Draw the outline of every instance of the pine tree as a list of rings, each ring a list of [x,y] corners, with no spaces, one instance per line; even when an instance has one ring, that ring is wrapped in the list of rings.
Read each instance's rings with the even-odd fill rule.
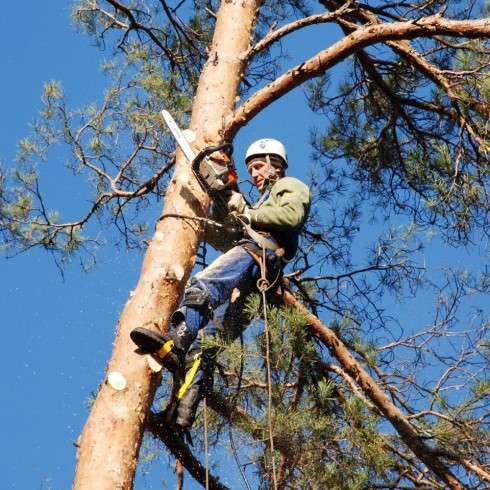
[[[290,266],[288,287],[284,283],[269,314],[272,379],[272,431],[269,435],[260,297],[249,300],[248,313],[258,321],[242,344],[207,346],[220,351],[216,387],[209,399],[211,440],[220,441],[228,430],[241,438],[237,458],[247,457],[253,463],[263,488],[484,488],[490,481],[488,450],[488,326],[483,310],[473,310],[470,329],[459,328],[458,315],[468,313],[467,298],[489,292],[488,271],[476,276],[452,268],[441,282],[426,281],[416,261],[421,233],[435,229],[445,242],[457,247],[488,236],[489,62],[490,19],[480,2],[419,1],[415,2],[274,1],[172,2],[145,0],[80,0],[72,10],[77,24],[103,46],[114,46],[114,56],[103,65],[112,83],[101,105],[94,104],[81,111],[68,108],[60,84],[46,83],[43,111],[31,137],[20,141],[17,166],[12,173],[0,172],[0,230],[3,248],[12,253],[38,246],[50,252],[61,265],[76,255],[89,267],[97,246],[94,222],[113,225],[128,247],[147,247],[140,278],[118,322],[113,354],[80,440],[74,488],[131,488],[145,429],[161,439],[195,478],[204,482],[203,469],[187,445],[170,434],[159,411],[149,410],[163,377],[149,368],[145,358],[134,353],[128,332],[138,324],[165,331],[195,262],[210,199],[193,178],[188,164],[165,129],[158,113],[165,107],[196,134],[196,148],[232,140],[239,130],[270,104],[305,83],[311,109],[325,116],[325,128],[312,135],[316,165],[311,181],[316,201],[298,258]],[[39,165],[57,143],[71,149],[70,169],[91,182],[94,197],[90,209],[77,221],[66,223],[46,206],[38,185]],[[432,326],[389,338],[397,323],[383,314],[383,295],[392,294],[401,299],[431,287],[437,296]],[[339,26],[339,39],[326,49],[319,39],[318,54],[291,68],[279,48],[291,33],[319,24]],[[351,262],[353,243],[368,205],[387,220],[402,216],[406,225],[384,231],[374,242],[364,265]],[[161,198],[165,204],[153,235],[144,211]],[[336,88],[329,76],[344,62],[350,70]],[[340,208],[334,196],[345,195],[348,204]],[[213,476],[210,487],[223,488]]]

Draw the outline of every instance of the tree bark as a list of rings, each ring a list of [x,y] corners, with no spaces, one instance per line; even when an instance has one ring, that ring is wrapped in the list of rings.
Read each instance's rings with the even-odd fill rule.
[[[132,488],[137,461],[147,415],[160,379],[149,367],[145,358],[134,353],[134,347],[128,333],[137,326],[146,326],[164,332],[168,327],[169,317],[177,306],[185,283],[193,267],[201,229],[195,222],[174,218],[167,218],[157,221],[156,231],[146,253],[137,287],[128,299],[117,326],[117,330],[112,357],[107,368],[107,375],[101,385],[87,422],[79,440],[78,461],[73,489],[111,490]],[[222,3],[217,15],[215,30],[207,62],[201,74],[192,110],[191,125],[197,136],[195,146],[199,148],[220,141],[224,118],[233,111],[244,67],[244,54],[250,47],[259,0],[227,0]],[[167,191],[163,213],[197,216],[205,216],[209,203],[208,196],[202,191],[190,172],[189,165],[181,153],[177,152],[176,170]]]

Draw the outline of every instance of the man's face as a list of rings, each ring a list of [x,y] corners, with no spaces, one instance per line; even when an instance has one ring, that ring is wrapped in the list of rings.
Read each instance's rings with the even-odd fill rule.
[[[256,187],[261,191],[263,190],[266,184],[267,180],[274,176],[282,171],[282,167],[278,165],[273,162],[269,165],[264,157],[263,159],[261,158],[254,159],[249,165],[248,170]]]
[[[256,159],[249,165],[248,170],[256,187],[261,191],[263,189],[266,180],[269,176],[269,166],[265,160],[260,159]]]

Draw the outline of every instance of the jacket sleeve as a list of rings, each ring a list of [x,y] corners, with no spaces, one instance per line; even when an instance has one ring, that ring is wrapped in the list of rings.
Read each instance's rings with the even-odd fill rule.
[[[272,187],[270,197],[259,209],[252,209],[250,213],[252,226],[257,229],[281,231],[296,230],[304,224],[308,214],[311,201],[310,189],[302,182],[297,179],[290,177],[285,177],[280,180]]]

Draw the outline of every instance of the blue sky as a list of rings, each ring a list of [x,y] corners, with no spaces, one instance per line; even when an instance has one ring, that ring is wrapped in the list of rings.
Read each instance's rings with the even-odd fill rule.
[[[83,427],[88,412],[86,402],[101,380],[111,351],[115,323],[131,289],[135,286],[141,262],[140,254],[108,247],[99,250],[96,269],[87,274],[82,272],[76,263],[66,269],[64,281],[48,254],[35,250],[8,260],[0,257],[0,302],[2,309],[2,330],[5,349],[0,361],[4,399],[0,409],[1,452],[4,469],[2,488],[17,489],[35,488],[48,489],[66,489],[71,485],[75,461],[74,443]],[[110,56],[110,52],[100,52],[89,38],[76,32],[70,20],[70,2],[59,0],[40,2],[33,0],[3,0],[0,21],[0,39],[3,67],[0,83],[0,159],[7,167],[14,160],[18,140],[29,133],[29,127],[41,108],[41,96],[44,83],[51,80],[60,80],[70,106],[76,107],[100,99],[106,83],[98,67],[103,56]],[[246,146],[258,137],[269,136],[289,142],[290,160],[302,165],[291,165],[291,174],[301,176],[309,153],[307,112],[302,101],[301,90],[297,90],[242,131],[236,142],[236,156],[243,155]],[[59,210],[66,219],[77,217],[88,205],[89,196],[84,193],[84,185],[76,181],[63,167],[63,160],[49,159],[42,173],[41,186],[50,197],[49,206]],[[135,488],[160,488],[161,469],[139,480]],[[295,125],[278,123],[286,110],[294,114]]]
[[[4,352],[0,359],[3,393],[0,411],[1,454],[4,468],[1,488],[18,489],[65,489],[71,486],[75,461],[75,442],[86,420],[88,399],[101,380],[112,346],[114,327],[120,312],[139,275],[141,255],[108,246],[99,251],[95,270],[84,274],[76,263],[66,268],[64,281],[48,254],[35,250],[8,260],[0,258],[0,300]],[[106,83],[98,69],[102,56],[110,56],[110,52],[101,53],[89,38],[75,32],[70,20],[70,2],[55,0],[44,2],[32,0],[4,0],[0,26],[0,39],[3,67],[0,83],[0,159],[8,166],[15,156],[17,140],[29,133],[29,126],[40,109],[43,83],[60,79],[70,105],[76,107],[100,98]],[[235,143],[237,159],[244,153],[246,146],[256,138],[266,136],[279,138],[285,142],[289,150],[291,175],[303,177],[310,152],[308,144],[310,127],[318,120],[305,107],[301,88],[268,109],[240,133]],[[42,185],[51,197],[50,205],[59,209],[66,219],[75,218],[88,205],[89,195],[63,167],[63,161],[55,159],[48,161],[43,171]],[[463,264],[484,262],[482,256],[446,249],[443,254],[430,247],[423,258],[433,268],[449,261]],[[138,479],[136,488],[161,488],[161,479],[166,477],[166,459],[161,467]],[[296,38],[303,57],[313,54],[314,30],[305,38]],[[415,316],[405,304],[409,322],[417,323],[426,312],[420,309]],[[421,303],[427,311],[429,303]],[[192,483],[188,488],[200,488]],[[244,179],[243,167],[239,168]]]
[[[96,270],[90,274],[83,273],[77,265],[67,268],[64,282],[50,257],[43,252],[33,251],[9,260],[0,259],[2,326],[4,337],[5,353],[0,359],[4,397],[0,410],[1,451],[4,471],[2,487],[12,489],[42,488],[65,489],[71,486],[75,460],[75,441],[83,426],[87,413],[86,400],[99,384],[111,351],[114,326],[121,308],[137,279],[141,257],[122,251],[102,249]],[[60,80],[71,104],[75,106],[84,104],[100,97],[105,83],[99,71],[100,55],[91,40],[75,32],[70,20],[70,2],[54,0],[48,2],[8,0],[3,2],[0,20],[0,38],[3,66],[0,88],[1,111],[0,120],[0,158],[8,165],[14,156],[18,139],[29,133],[29,126],[40,109],[43,84],[51,79]],[[49,161],[43,174],[43,184],[55,201],[64,200],[63,213],[69,217],[81,209],[65,196],[78,194],[73,181],[63,169],[61,161]],[[77,201],[88,200],[79,195]]]

